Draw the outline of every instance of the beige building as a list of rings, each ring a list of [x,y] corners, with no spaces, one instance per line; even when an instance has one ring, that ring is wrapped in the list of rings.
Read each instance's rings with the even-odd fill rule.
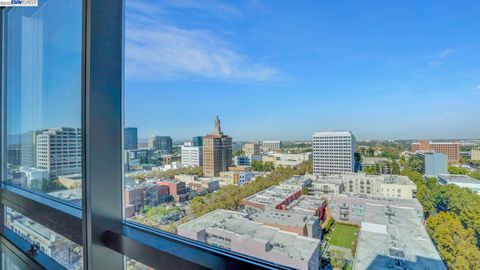
[[[381,196],[393,198],[408,199],[416,198],[416,193],[417,189],[415,184],[407,176],[393,175],[367,175],[363,173],[353,173],[349,174],[345,174],[336,176],[320,176],[315,180],[313,182],[313,186],[318,194],[326,193],[337,194],[338,191],[332,190],[331,193],[328,189],[333,186],[326,187],[324,183],[328,184],[333,183],[341,183],[342,187],[339,186],[344,192],[352,194],[360,194]],[[327,191],[321,190],[323,189],[327,189]]]
[[[249,155],[260,155],[260,144],[256,143],[248,143],[243,146],[243,148],[244,154],[248,156]]]
[[[218,176],[221,171],[227,171],[232,165],[232,138],[229,136],[223,134],[221,130],[220,121],[217,115],[215,121],[214,128],[214,132],[210,134],[203,137],[203,172],[206,177],[213,177]]]
[[[480,161],[480,148],[475,148],[477,149],[472,149],[471,152],[471,160],[476,161]]]

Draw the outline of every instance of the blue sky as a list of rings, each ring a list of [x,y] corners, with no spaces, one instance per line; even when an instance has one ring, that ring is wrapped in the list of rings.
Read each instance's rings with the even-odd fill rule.
[[[17,143],[19,133],[33,130],[56,127],[81,127],[81,49],[82,5],[81,1],[71,1],[66,5],[64,0],[52,0],[48,1],[39,1],[38,8],[11,8],[6,15],[5,47],[7,51],[5,76],[7,81],[7,111],[7,133],[12,137],[10,142]]]
[[[399,1],[218,1],[152,1],[146,2],[127,0],[126,13],[126,124],[139,127],[140,138],[154,134],[171,135],[177,140],[205,134],[211,130],[214,116],[218,114],[222,121],[224,131],[238,140],[275,139],[293,140],[309,138],[315,130],[351,130],[360,139],[442,138],[479,138],[480,131],[480,1]]]
[[[172,136],[176,141],[210,133],[215,115],[221,116],[223,130],[237,140],[260,140],[269,139],[292,140],[309,139],[314,131],[350,129],[359,139],[480,138],[480,1],[350,1],[254,1],[174,0],[152,1],[126,0],[125,45],[125,125],[139,127],[139,137],[144,138],[151,134]],[[11,104],[9,134],[40,128],[62,126],[80,126],[81,13],[79,0],[76,5],[63,5],[60,0],[53,0],[36,15],[33,22],[40,21],[42,35],[30,35],[34,44],[41,44],[44,57],[11,74]],[[11,53],[12,61],[22,61],[21,55],[36,53],[36,46],[30,47],[18,47]],[[41,74],[40,87],[31,87],[22,83],[33,79],[27,74]],[[28,16],[32,9],[18,9],[6,18],[14,22],[21,13]],[[19,42],[18,24],[12,24],[12,47]],[[27,33],[35,24],[22,26]],[[18,108],[31,108],[22,112]]]

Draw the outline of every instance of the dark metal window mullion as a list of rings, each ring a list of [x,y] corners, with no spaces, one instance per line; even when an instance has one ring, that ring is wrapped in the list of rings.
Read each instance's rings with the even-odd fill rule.
[[[83,0],[82,89],[82,146],[83,172],[84,180],[82,201],[83,207],[84,269],[123,269],[124,265],[123,255],[107,247],[103,243],[104,232],[122,224],[123,205],[122,200],[122,127],[123,39],[124,0]]]

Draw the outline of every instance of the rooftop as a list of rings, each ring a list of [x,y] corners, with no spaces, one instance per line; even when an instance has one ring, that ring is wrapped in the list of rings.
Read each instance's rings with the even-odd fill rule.
[[[384,179],[383,178],[383,183],[387,184],[406,185],[415,185],[407,176],[395,175],[381,175]]]
[[[52,192],[48,193],[48,195],[58,198],[62,200],[73,202],[80,202],[82,198],[82,189],[80,188],[76,188],[74,189],[70,189]]]
[[[414,209],[418,212],[422,212],[423,208],[417,199],[405,199],[389,197],[386,197],[378,195],[356,194],[339,194],[330,198],[331,200],[352,201],[356,203],[386,205],[398,207],[402,207]]]
[[[475,179],[467,175],[451,174],[441,174],[437,176],[440,178],[440,179],[450,183],[454,183],[473,184],[480,184],[480,180]]]
[[[275,210],[268,210],[253,213],[250,217],[253,221],[259,222],[265,224],[280,224],[285,226],[302,228],[309,222],[312,220],[318,219],[312,215],[305,213],[293,211]]]
[[[353,136],[353,134],[349,131],[329,131],[327,132],[316,132],[312,135],[315,137],[322,137],[339,136]]]
[[[275,206],[279,204],[289,197],[293,195],[297,192],[301,191],[300,187],[287,186],[283,186],[279,185],[280,186],[274,186],[247,197],[244,201],[247,201],[271,206]]]
[[[367,203],[365,206],[365,211],[359,234],[354,265],[354,270],[373,269],[410,269],[414,270],[437,269],[446,269],[433,243],[430,239],[419,217],[422,213],[413,208],[388,204],[375,204]]]
[[[300,176],[295,176],[288,179],[281,183],[281,185],[296,186],[300,188],[305,187],[303,186],[309,185],[312,181],[312,180],[316,179],[316,176],[314,175],[298,175]]]
[[[310,212],[314,211],[314,213],[320,208],[324,206],[325,204],[325,199],[312,196],[307,196],[303,195],[293,201],[288,205],[288,209],[291,210],[302,212]]]
[[[220,230],[234,233],[239,239],[250,239],[256,241],[265,243],[269,248],[265,252],[276,254],[297,260],[309,260],[314,252],[318,252],[318,248],[320,243],[318,239],[309,238],[264,225],[258,222],[251,221],[245,218],[243,214],[236,212],[219,209],[185,224],[179,226],[178,230],[190,230],[196,232],[200,232],[206,230]]]

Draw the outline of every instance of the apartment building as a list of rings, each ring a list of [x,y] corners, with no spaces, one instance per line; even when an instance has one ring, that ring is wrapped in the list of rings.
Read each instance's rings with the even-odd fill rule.
[[[363,173],[356,173],[354,174],[346,174],[341,176],[345,188],[345,192],[355,194],[375,195],[388,197],[409,199],[416,198],[416,186],[407,176],[393,175],[367,175]],[[318,182],[322,181],[320,176]]]
[[[256,257],[264,260],[271,261],[296,269],[315,270],[319,270],[320,254],[320,240],[306,237],[300,236],[295,233],[285,231],[269,226],[264,225],[259,222],[251,221],[241,213],[219,209],[182,225],[178,226],[178,234],[185,237],[244,254]]]
[[[187,200],[188,196],[185,182],[180,181],[173,179],[164,179],[156,181],[157,185],[166,186],[167,186],[169,190],[169,194],[176,200],[174,201],[182,202]]]
[[[343,180],[342,175],[329,175],[327,176],[320,176],[314,180],[309,188],[311,194],[318,197],[322,197],[326,195],[338,195],[345,192],[345,188]]]
[[[322,237],[322,232],[319,218],[313,215],[303,212],[292,211],[272,210],[258,211],[248,217],[250,220],[261,223],[267,226],[278,228],[284,231],[295,233],[300,236],[321,239]]]
[[[445,154],[447,156],[447,160],[449,164],[458,164],[460,157],[460,142],[435,142],[424,140],[419,141],[421,142],[413,143],[411,144],[411,148],[412,152],[423,151],[432,151]]]
[[[318,132],[313,135],[313,170],[314,174],[322,175],[329,174],[341,174],[354,172],[355,168],[355,159],[354,157],[356,142],[354,135],[349,131],[338,131],[336,132]]]
[[[360,230],[358,234],[355,256],[353,264],[353,270],[382,269],[408,269],[417,270],[432,269],[445,270],[447,269],[426,230],[424,226],[423,213],[422,207],[417,200],[405,200],[395,199],[382,200],[375,199],[371,200],[365,199],[362,205],[363,216],[360,222]]]

